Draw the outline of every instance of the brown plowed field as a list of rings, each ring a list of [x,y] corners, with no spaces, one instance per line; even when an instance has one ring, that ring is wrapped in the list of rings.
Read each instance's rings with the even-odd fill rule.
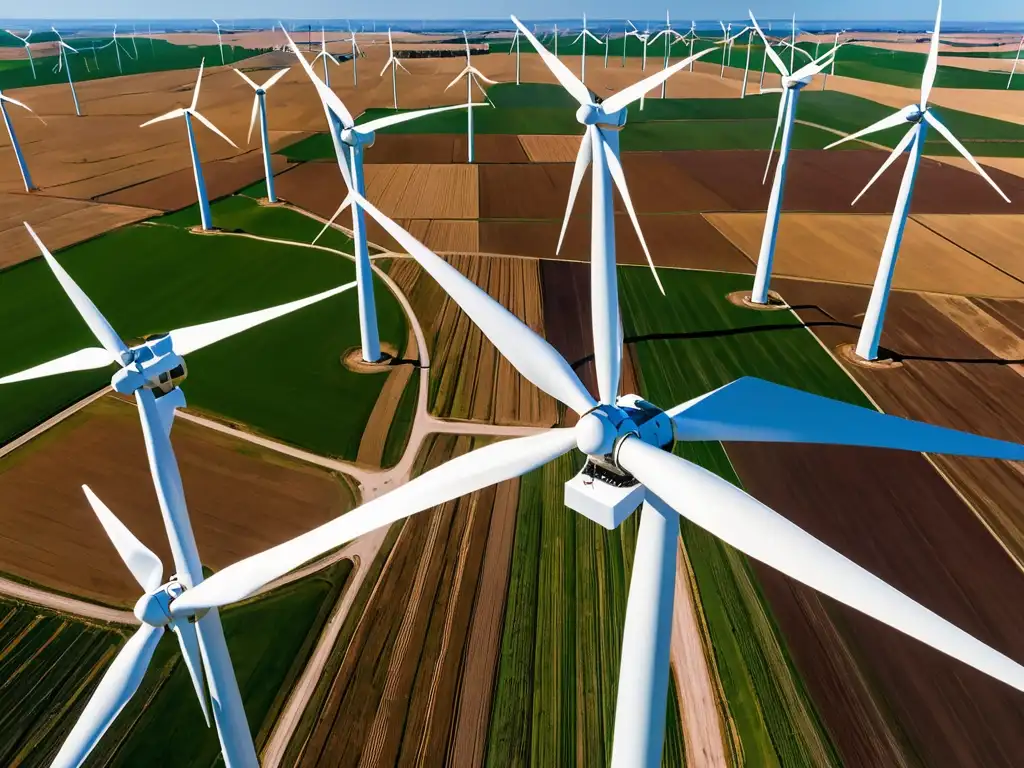
[[[382,134],[377,136],[374,145],[365,151],[364,163],[461,164],[468,162],[466,134]],[[513,135],[476,134],[474,138],[474,163],[524,163],[529,160],[517,137]]]
[[[135,535],[162,559],[167,577],[174,567],[153,488],[136,409],[106,396],[0,462],[0,525],[5,533],[0,539],[0,569],[57,591],[129,606],[139,597],[139,588],[117,555],[85,499],[80,486],[87,483]],[[353,491],[346,482],[322,470],[259,449],[179,419],[171,434],[187,494],[190,516],[203,563],[217,570],[339,516],[354,505]]]
[[[921,215],[913,217],[917,222],[957,244],[974,255],[1019,279],[1024,281],[1024,261],[1021,257],[1021,245],[1024,241],[1024,215]]]
[[[118,203],[159,209],[165,211],[174,211],[196,203],[197,195],[193,170],[190,166],[168,175],[122,189],[98,198],[102,202]],[[203,163],[203,172],[208,196],[210,200],[225,196],[263,179],[265,174],[262,155],[257,151],[238,157]],[[290,164],[282,156],[273,155],[272,166],[275,175],[289,168]]]
[[[699,214],[639,216],[640,225],[654,262],[657,266],[680,267],[735,272],[753,272],[752,262]],[[590,230],[589,219],[573,214],[561,251],[556,257],[555,251],[561,224],[555,221],[483,221],[480,225],[480,250],[485,253],[495,253],[590,262]],[[646,265],[647,261],[628,215],[620,214],[616,216],[616,263]]]
[[[336,163],[301,163],[281,174],[275,180],[276,191],[280,197],[296,206],[325,218],[332,216],[347,194],[347,190]],[[352,225],[350,214],[343,214],[338,220],[344,224],[344,219],[348,217],[348,226]]]
[[[417,220],[404,221],[403,226],[415,237],[428,247],[436,252],[462,252],[477,253],[480,249],[479,225],[477,221],[441,220]],[[390,241],[390,237],[381,230],[385,242]],[[373,241],[380,243],[379,239]]]
[[[575,161],[579,149],[581,136],[555,135],[520,135],[519,140],[530,162],[537,163],[571,163]]]
[[[158,215],[159,211],[142,208],[107,205],[67,199],[24,194],[0,194],[0,269],[39,255],[39,251],[28,235],[22,222],[27,221],[52,252],[98,235],[109,230]]]
[[[1024,158],[1004,157],[976,157],[977,161],[991,173],[991,168],[1020,177],[1024,177]],[[969,172],[973,172],[968,161],[959,156],[933,157],[937,161],[960,168]]]
[[[478,755],[482,750],[491,708],[491,693],[500,643],[518,490],[516,483],[503,483],[415,516],[406,523],[357,626],[298,764],[308,766],[477,764],[455,748],[463,747]],[[466,438],[438,437],[428,449],[428,468],[470,448]]]
[[[873,284],[890,222],[890,216],[809,214],[786,213],[782,215],[777,236],[773,274],[868,285]],[[1024,282],[1007,275],[912,219],[907,223],[894,276],[894,287],[901,289],[1002,297],[1024,297]],[[714,226],[756,264],[764,226],[764,215],[757,213],[704,214]]]
[[[477,165],[442,165],[377,164],[365,166],[366,196],[388,216],[399,218],[477,219],[479,215]]]

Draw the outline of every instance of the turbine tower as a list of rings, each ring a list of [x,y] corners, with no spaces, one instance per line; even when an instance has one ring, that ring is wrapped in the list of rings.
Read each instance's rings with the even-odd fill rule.
[[[522,475],[576,449],[584,456],[585,468],[564,486],[567,507],[612,530],[642,504],[642,508],[625,620],[611,760],[612,768],[657,768],[661,763],[670,662],[670,646],[679,514],[747,555],[816,590],[1024,692],[1024,668],[882,581],[719,476],[672,453],[674,441],[742,441],[849,445],[1010,459],[1024,459],[1024,447],[895,417],[757,379],[746,377],[666,411],[632,394],[610,402],[596,402],[564,358],[551,345],[451,265],[433,253],[353,190],[348,199],[364,208],[451,297],[522,376],[581,416],[575,427],[506,440],[462,455],[307,533],[225,568],[170,603],[172,618],[244,599],[275,579],[361,535],[485,487]],[[595,337],[595,360],[618,359],[621,337]],[[617,294],[612,290],[606,297],[618,315]],[[616,392],[619,381],[606,382]],[[592,304],[597,315],[605,308]]]
[[[187,108],[176,109],[143,123],[140,127],[144,127],[160,122],[180,117],[184,117],[187,130],[189,145],[192,161],[203,230],[212,230],[211,213],[200,160],[195,140],[192,118],[196,119],[237,149],[237,145],[224,134],[211,122],[197,111],[197,107],[204,65],[203,59],[198,75],[191,105]]]
[[[332,55],[328,51],[326,46],[325,33],[324,27],[322,25],[321,36],[321,49],[314,58],[312,63],[315,65],[316,61],[322,59],[324,72],[324,83],[330,88],[330,81],[328,65],[329,61],[337,65],[339,64],[338,60]]]
[[[143,625],[113,660],[51,766],[62,768],[80,765],[139,686],[163,628],[169,625],[176,633],[198,697],[206,715],[203,670],[206,677],[225,764],[230,768],[256,768],[258,763],[217,610],[170,617],[169,602],[203,581],[202,568],[187,510],[179,470],[169,437],[177,409],[186,406],[180,384],[187,375],[184,355],[352,288],[350,283],[301,300],[231,318],[183,328],[155,336],[137,346],[128,347],[97,308],[26,224],[27,229],[68,297],[101,346],[87,348],[0,379],[0,385],[70,372],[100,369],[118,364],[110,384],[117,393],[134,397],[139,413],[152,477],[175,565],[175,574],[163,584],[163,567],[87,488],[86,495],[113,543],[145,592],[136,604],[134,613]]]
[[[224,53],[221,30],[221,26],[216,20],[212,20],[216,27],[216,31],[218,40],[218,46],[222,61],[222,65],[226,64]]]
[[[790,147],[798,97],[801,89],[810,83],[812,78],[827,66],[837,49],[831,49],[820,58],[791,73],[778,55],[771,47],[753,15],[750,15],[754,28],[765,44],[765,51],[782,75],[782,89],[765,89],[763,93],[780,92],[780,102],[775,131],[763,180],[763,184],[771,167],[772,156],[781,126],[782,134],[778,163],[771,190],[750,302],[764,306],[769,300],[769,287],[785,181],[786,166]]]
[[[58,36],[58,46],[59,50],[58,57],[58,72],[62,66],[66,71],[71,92],[76,112],[76,116],[81,116],[79,104],[72,77],[69,62],[67,58],[67,52],[79,53],[76,49],[64,42],[59,32],[53,27],[50,28]]]
[[[822,90],[825,90],[829,76],[834,76],[835,74],[836,57],[833,58],[829,71],[824,73],[822,85]],[[845,30],[841,30],[835,33],[834,47],[838,52],[839,44],[839,36],[845,32]],[[1024,38],[1022,38],[1022,43],[1024,43]]]
[[[10,30],[4,30],[10,35],[21,41],[25,49],[29,61],[32,74],[34,81],[36,78],[36,74],[34,66],[34,61],[32,56],[31,47],[29,40],[32,34],[31,28],[23,38]]]
[[[466,56],[467,66],[449,84],[445,90],[449,89],[458,82],[461,78],[466,77],[467,85],[467,129],[468,163],[473,164],[474,157],[473,107],[478,105],[473,103],[473,85],[475,84],[489,104],[490,100],[480,81],[496,85],[496,81],[490,79],[485,76],[471,64],[471,54],[466,31],[463,31],[466,50]]]
[[[755,30],[748,27],[747,53],[744,70],[744,73],[741,90],[741,99],[745,98],[748,82],[751,57],[753,39]]]
[[[268,123],[266,108],[266,92],[289,71],[289,68],[281,69],[269,78],[263,85],[259,86],[244,73],[236,68],[233,70],[247,83],[253,88],[255,92],[247,142],[247,146],[251,141],[251,135],[258,115],[260,120],[262,148],[265,172],[265,177],[268,199],[269,203],[277,203],[277,199],[274,186],[274,177],[272,167],[272,156],[269,142]]]
[[[360,51],[357,44],[355,33],[349,24],[350,40],[347,42],[351,43],[352,52],[353,74],[353,87],[358,87],[357,60],[360,54]]]
[[[723,44],[722,54],[722,58],[720,79],[724,79],[724,75],[726,66],[726,54],[731,42],[730,35],[732,26],[731,21],[726,27],[726,24],[720,21],[720,25],[722,29],[723,35],[722,46]]]
[[[389,57],[381,71],[380,76],[383,76],[390,66],[393,89],[393,101],[394,109],[398,110],[397,87],[397,69],[400,68],[408,73],[410,72],[398,61],[394,54],[391,30],[389,27],[388,32]]]
[[[118,63],[119,74],[123,74],[123,71],[120,54],[122,49],[128,57],[132,58],[130,54],[117,37],[117,24],[114,23],[111,44],[113,45],[116,55],[117,65]]]
[[[463,108],[463,104],[395,114],[356,126],[351,114],[337,95],[321,81],[282,25],[289,47],[296,56],[305,73],[314,84],[324,109],[335,150],[340,172],[349,188],[364,189],[363,161],[363,149],[373,144],[376,130],[429,115]],[[352,234],[358,289],[358,298],[362,356],[365,362],[379,362],[381,355],[373,289],[371,265],[369,259],[364,220],[360,205],[353,205]],[[317,240],[341,212],[340,208],[317,237]]]
[[[671,55],[671,46],[676,39],[684,39],[672,29],[669,12],[666,10],[666,28],[655,35],[653,39],[655,41],[660,37],[665,36],[666,40],[665,44],[664,63],[663,69],[668,69]],[[667,80],[661,83],[661,92],[660,96],[662,99],[666,98]]]
[[[519,33],[517,28],[509,50],[507,55],[511,55],[513,47],[515,49],[516,57],[516,86],[520,85],[520,46]],[[606,55],[605,66],[607,66],[607,48],[606,51]]]
[[[1024,46],[1024,37],[1023,35],[1018,46],[1011,72],[1008,79],[1007,90],[1009,90],[1011,86],[1013,77],[1019,62],[1021,51]],[[26,43],[26,49],[28,46],[26,41]]]
[[[581,56],[581,74],[580,81],[585,83],[586,48],[587,38],[588,36],[595,42],[601,46],[602,41],[595,36],[588,30],[586,16],[584,12],[583,17],[583,25],[582,30],[572,44],[582,41]]]
[[[876,360],[888,298],[915,182],[928,128],[932,127],[954,147],[1008,204],[1009,199],[955,136],[928,106],[928,100],[937,71],[942,4],[940,0],[927,61],[922,80],[920,103],[910,105],[870,126],[831,144],[827,148],[883,130],[911,123],[911,127],[876,173],[853,202],[854,205],[861,197],[904,151],[910,151],[866,313],[856,347],[857,356],[865,360]]]
[[[17,140],[13,125],[6,105],[9,103],[22,108],[35,115],[34,111],[23,103],[5,95],[0,91],[0,114],[6,127],[25,187],[27,193],[35,189],[23,152]],[[44,124],[43,118],[38,118]]]

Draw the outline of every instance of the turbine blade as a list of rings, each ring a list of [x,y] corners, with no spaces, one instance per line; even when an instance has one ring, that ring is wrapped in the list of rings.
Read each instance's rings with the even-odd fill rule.
[[[355,126],[355,130],[359,133],[364,133],[374,132],[392,126],[434,114],[468,108],[466,104],[457,104],[448,106],[398,113],[390,115]]]
[[[336,115],[345,128],[353,126],[353,118],[341,100],[317,75],[282,25],[280,26],[287,40],[289,47],[297,58],[304,71],[313,83],[324,106]]]
[[[112,358],[119,360],[127,359],[129,353],[127,347],[89,298],[56,260],[29,225],[25,223],[24,225],[60,284],[96,338]]]
[[[622,168],[618,158],[606,141],[602,141],[605,157],[612,180],[618,189],[648,262],[660,292],[665,296],[665,291],[659,277],[641,229],[628,189]]]
[[[379,76],[382,77],[387,70],[389,66],[391,66],[393,61],[395,61],[394,57],[389,57],[381,71]]]
[[[595,42],[602,45],[605,43],[593,34],[588,28],[583,32]]]
[[[581,32],[572,42],[571,44],[575,44],[577,42],[584,36],[584,32]]]
[[[592,130],[589,126],[583,136],[576,159],[571,183],[567,205],[556,249],[556,255],[560,252],[569,221],[579,189],[586,171],[592,160]]]
[[[750,11],[750,17],[755,29],[765,45],[765,51],[769,58],[780,73],[785,77],[789,75],[789,72],[781,58],[768,42],[756,19]]]
[[[327,221],[322,229],[314,239],[311,244],[315,244],[329,228],[333,226],[337,218],[351,203],[351,195],[347,195],[338,208],[328,221]]]
[[[133,534],[92,491],[86,484],[82,488],[90,505],[121,558],[144,591],[149,593],[161,585],[163,574],[163,566],[159,558],[140,541]]]
[[[522,24],[516,16],[512,15],[511,19],[524,37],[528,40],[540,56],[542,60],[559,82],[574,99],[581,105],[587,105],[592,103],[592,98],[589,89],[556,57],[545,48]]]
[[[399,59],[395,58],[394,61],[396,66],[401,69],[407,73],[411,74],[407,68],[403,65]]]
[[[290,71],[290,67],[286,67],[279,70],[266,81],[262,87],[264,91],[267,91],[286,74]]]
[[[224,568],[196,587],[183,593],[171,606],[172,613],[181,614],[205,608],[225,605],[244,598],[304,563],[371,531],[384,527],[417,513],[502,481],[518,477],[566,453],[576,445],[575,429],[553,429],[536,435],[506,440],[467,453],[421,475],[402,486],[288,542]]]
[[[1024,692],[1024,668],[1004,655],[990,648],[886,583],[731,484],[707,470],[634,438],[627,438],[620,446],[618,456],[622,465],[653,492],[681,515],[733,547],[796,580]]]
[[[788,100],[788,94],[785,88],[780,89],[780,99],[773,139],[769,152],[768,159],[763,177],[762,184],[766,184],[767,176],[771,168],[776,144],[783,121]]]
[[[924,119],[939,132],[972,166],[1007,203],[1011,202],[1007,196],[949,129],[930,111],[924,111]]]
[[[920,107],[921,111],[926,111],[929,96],[937,73],[942,4],[941,0],[939,0],[934,28],[930,44],[928,56],[922,79],[921,98]]]
[[[882,165],[851,203],[851,206],[855,205],[870,188],[885,172],[895,161],[899,155],[905,151],[920,130],[920,125],[914,125],[904,136],[886,159]]]
[[[196,625],[187,619],[183,618],[171,623],[171,628],[177,637],[182,656],[191,679],[208,728],[210,727],[210,720],[203,675],[202,661],[197,632]]]
[[[259,99],[258,95],[255,95],[251,112],[251,118],[247,138],[247,145],[251,144],[251,135],[258,115],[259,105]]]
[[[172,347],[177,354],[183,356],[264,323],[337,295],[356,286],[355,281],[299,300],[233,317],[174,330],[169,334],[172,340]]]
[[[232,69],[247,83],[254,89],[252,90],[256,90],[260,87],[243,72],[236,68]]]
[[[14,383],[63,373],[99,369],[119,361],[108,350],[97,347],[83,349],[14,374],[0,378],[0,384]]]
[[[858,139],[864,136],[905,124],[910,116],[916,113],[918,109],[916,105],[911,105],[867,127],[834,142],[825,147],[825,149],[830,149],[849,141]]]
[[[637,100],[683,69],[689,66],[691,62],[696,61],[711,52],[713,48],[708,48],[693,55],[649,77],[622,90],[604,100],[600,106],[604,114],[613,114]]]
[[[104,733],[137,690],[163,633],[163,628],[142,625],[126,643],[107,670],[52,763],[50,768],[76,768],[82,764]]]
[[[488,77],[474,67],[469,67],[469,72],[473,75],[480,80],[489,84],[494,85],[498,84],[498,81],[493,80]]]
[[[449,89],[454,85],[464,76],[470,71],[470,67],[467,66],[446,86],[445,90]]]
[[[193,94],[193,98],[190,106],[190,110],[194,111],[197,106],[200,94],[202,77],[205,64],[205,57],[201,59],[201,63],[197,77],[196,83]]]
[[[237,149],[237,145],[214,125],[212,122],[207,119],[200,113],[196,111],[190,113],[208,128],[219,136],[232,146]]]
[[[186,112],[186,109],[179,108],[154,118],[141,124],[140,127],[146,127],[153,124],[164,121],[169,120],[183,116]]]
[[[432,252],[360,195],[353,191],[353,199],[373,218],[429,273],[516,369],[537,387],[582,415],[593,408],[596,403],[565,359],[544,339],[452,266]]]

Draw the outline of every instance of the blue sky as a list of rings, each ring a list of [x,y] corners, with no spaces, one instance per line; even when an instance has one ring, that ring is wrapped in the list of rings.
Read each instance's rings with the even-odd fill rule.
[[[666,10],[665,0],[632,0],[624,5],[620,0],[590,0],[553,3],[547,0],[448,0],[428,5],[420,0],[352,0],[342,3],[334,0],[179,0],[169,4],[146,3],[147,7],[135,0],[47,0],[43,2],[19,4],[20,15],[36,18],[122,18],[126,19],[167,18],[169,10],[174,18],[238,17],[255,18],[275,18],[282,14],[292,18],[344,18],[408,19],[422,17],[438,19],[506,17],[512,12],[524,18],[535,19],[574,16],[585,11],[594,18],[614,18],[623,16],[625,7],[632,18],[661,18]],[[820,20],[915,20],[933,18],[936,6],[934,0],[866,0],[840,2],[820,0],[718,0],[698,3],[690,1],[669,4],[673,17],[706,19],[746,17],[748,6],[761,18],[784,18],[796,11],[798,18]],[[1024,20],[1024,6],[1009,0],[947,0],[944,6],[944,18],[951,20],[1005,21]],[[16,11],[12,3],[0,15]]]

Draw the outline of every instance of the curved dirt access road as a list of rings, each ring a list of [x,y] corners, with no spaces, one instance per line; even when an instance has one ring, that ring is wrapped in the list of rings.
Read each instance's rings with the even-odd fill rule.
[[[116,624],[137,626],[141,624],[132,612],[108,607],[88,602],[8,579],[0,576],[0,595],[81,618]]]

